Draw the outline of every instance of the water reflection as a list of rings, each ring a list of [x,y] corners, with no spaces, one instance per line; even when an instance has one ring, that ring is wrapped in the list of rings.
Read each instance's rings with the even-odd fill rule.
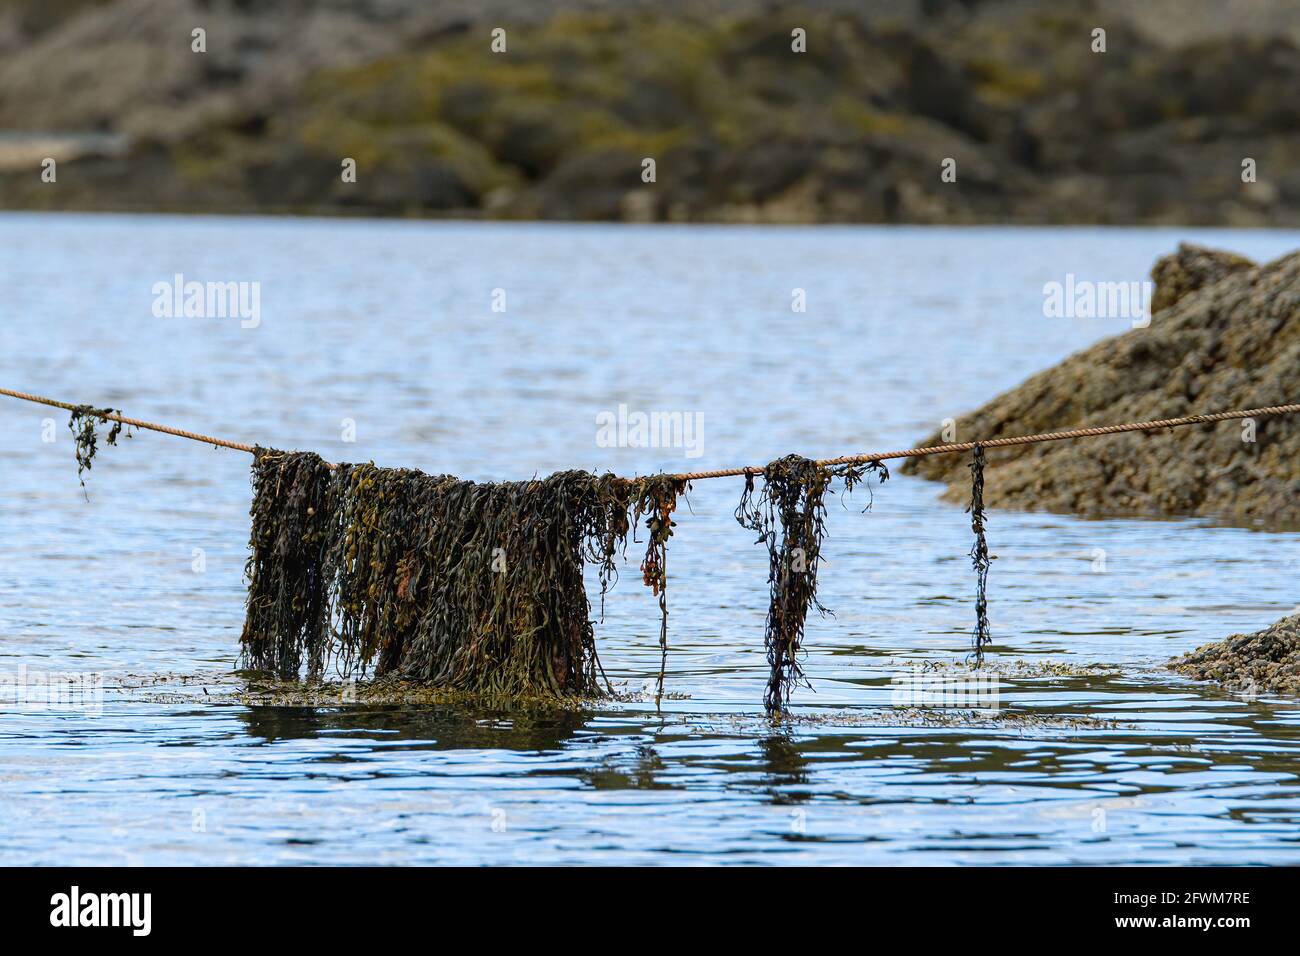
[[[428,705],[415,709],[398,705],[372,706],[346,706],[332,707],[255,706],[238,715],[248,734],[268,743],[286,740],[349,736],[364,740],[374,740],[389,748],[402,742],[416,742],[420,748],[433,750],[498,749],[521,751],[556,751],[575,737],[588,720],[582,713],[560,710],[547,714],[493,711],[471,712],[447,706]]]
[[[808,799],[807,793],[792,792],[787,788],[809,784],[808,763],[801,746],[794,738],[792,733],[787,732],[764,737],[758,741],[763,771],[762,787],[776,804],[798,803]]]

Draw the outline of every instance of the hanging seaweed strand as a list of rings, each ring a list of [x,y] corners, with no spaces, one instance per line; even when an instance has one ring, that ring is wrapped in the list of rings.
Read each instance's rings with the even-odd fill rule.
[[[770,674],[765,695],[765,708],[773,713],[785,710],[792,689],[800,683],[809,686],[799,662],[808,610],[814,606],[821,615],[829,612],[817,599],[817,572],[821,559],[821,546],[825,533],[825,495],[834,477],[839,477],[849,492],[870,472],[878,472],[883,482],[888,472],[877,462],[827,467],[795,454],[770,462],[762,472],[763,489],[756,492],[754,474],[747,474],[745,488],[734,516],[742,527],[758,533],[757,541],[768,548],[770,601],[764,637]]]
[[[987,609],[987,579],[991,561],[985,536],[986,517],[983,498],[984,484],[985,453],[982,445],[976,444],[973,449],[973,457],[969,466],[972,473],[972,494],[968,511],[971,515],[971,525],[975,540],[969,553],[977,576],[976,625],[973,632],[974,649],[977,660],[982,658],[983,649],[991,640]]]
[[[887,466],[880,461],[859,463],[853,462],[830,466],[830,470],[835,478],[839,479],[845,493],[851,493],[870,476],[874,475],[882,485],[891,476]],[[863,509],[863,514],[870,510],[874,502],[874,494],[869,484],[867,484],[868,500]]]
[[[655,700],[657,708],[663,696],[666,671],[668,614],[667,599],[667,545],[676,523],[671,517],[676,509],[678,496],[685,493],[686,483],[662,475],[638,480],[633,498],[634,522],[645,516],[648,535],[645,555],[640,567],[644,583],[657,598],[661,614],[660,643],[661,657]]]

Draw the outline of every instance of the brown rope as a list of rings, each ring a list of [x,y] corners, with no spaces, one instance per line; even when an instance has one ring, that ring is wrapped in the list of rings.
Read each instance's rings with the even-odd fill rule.
[[[984,448],[1002,447],[1137,431],[1149,431],[1195,424],[1264,417],[1300,412],[1300,403],[1251,409],[1202,414],[1178,418],[1136,422],[1029,435],[947,444],[896,451],[844,456],[816,461],[819,466],[865,463],[907,458],[917,458],[972,450],[978,445]],[[699,479],[762,474],[763,468],[746,467],[673,475],[675,479],[687,481]]]
[[[969,451],[980,445],[983,449],[1089,437],[1128,432],[1147,431],[1198,424],[1300,413],[1300,403],[1276,406],[1193,415],[1185,417],[1110,425],[1037,434],[940,445],[896,451],[851,455],[816,461],[819,466],[866,463]],[[216,446],[254,453],[257,446],[217,438],[119,415],[94,413],[102,419],[185,438]],[[671,475],[672,480],[685,481],[763,474],[763,467],[741,467]],[[0,395],[73,411],[83,407],[31,394],[0,388]]]
[[[146,429],[189,439],[212,445],[253,453],[256,448],[252,445],[234,442],[180,429],[127,417],[114,413],[102,414],[94,410],[93,414],[104,420],[117,422],[137,428]],[[31,402],[64,409],[70,412],[78,410],[80,406],[26,393],[0,388],[0,394]]]

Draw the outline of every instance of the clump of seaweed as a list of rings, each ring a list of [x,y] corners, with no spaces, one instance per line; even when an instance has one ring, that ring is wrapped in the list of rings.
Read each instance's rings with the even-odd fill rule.
[[[614,476],[568,471],[532,481],[481,483],[368,464],[341,465],[332,472],[313,454],[262,453],[256,461],[248,616],[243,639],[247,664],[292,680],[306,661],[309,676],[317,676],[331,660],[342,676],[396,676],[458,691],[526,697],[596,696],[602,692],[589,603],[582,580],[585,561],[597,563],[603,594],[616,577],[615,561],[630,529],[629,509],[640,486]]]
[[[627,532],[627,488],[613,476],[570,471],[527,482],[478,483],[359,464],[340,468],[336,486],[342,491],[330,567],[336,576],[341,639],[347,653],[359,655],[362,669],[374,658],[377,676],[392,672],[454,689],[522,695],[586,695],[599,693],[598,662],[583,575],[584,558],[599,562],[603,586],[613,575],[614,554]]]
[[[971,525],[975,540],[969,553],[977,576],[976,623],[972,636],[976,658],[981,660],[984,646],[992,642],[987,611],[987,581],[991,560],[985,535],[986,516],[983,498],[984,484],[985,453],[981,445],[975,444],[970,468],[972,475],[972,491],[970,503],[967,510],[971,515]]]
[[[769,712],[783,711],[793,688],[801,682],[808,686],[799,660],[808,610],[814,606],[823,616],[828,610],[817,600],[817,570],[821,560],[821,546],[825,533],[825,495],[834,478],[839,477],[849,492],[870,473],[877,473],[883,483],[889,473],[880,462],[854,463],[831,467],[793,454],[773,461],[762,470],[763,489],[756,492],[754,472],[747,473],[745,488],[734,516],[742,527],[758,533],[757,541],[768,548],[770,601],[765,633],[765,643],[770,672],[764,703]]]
[[[97,425],[101,422],[109,422],[108,416],[119,412],[111,408],[98,409],[88,405],[78,405],[71,412],[68,426],[74,437],[75,452],[78,468],[78,477],[83,490],[85,486],[84,472],[91,469],[98,445]],[[117,440],[123,429],[123,422],[113,420],[105,441],[110,445],[116,445]]]
[[[248,607],[242,641],[245,666],[286,679],[319,679],[331,663],[341,677],[405,679],[456,692],[524,698],[593,698],[612,692],[599,664],[583,573],[588,562],[597,567],[602,601],[617,577],[617,561],[642,521],[647,534],[640,574],[659,604],[661,661],[655,703],[663,697],[668,645],[667,550],[677,506],[690,484],[673,474],[631,480],[571,470],[531,481],[482,483],[365,463],[329,466],[314,454],[257,450],[254,464]],[[765,639],[771,674],[764,701],[770,711],[780,711],[803,676],[799,656],[809,606],[828,613],[815,596],[828,489],[836,478],[850,492],[871,473],[886,481],[889,471],[879,462],[826,465],[792,455],[767,465],[759,492],[751,472],[736,516],[769,550],[770,603]]]
[[[292,454],[257,448],[252,473],[254,495],[251,509],[250,556],[245,568],[249,583],[246,619],[241,639],[245,660],[251,668],[297,678],[305,651],[312,676],[320,674],[329,645],[329,616],[323,564],[330,524],[330,469],[319,456],[308,452]]]

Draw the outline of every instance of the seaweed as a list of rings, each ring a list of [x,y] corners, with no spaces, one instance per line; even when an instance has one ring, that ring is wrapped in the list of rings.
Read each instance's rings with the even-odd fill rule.
[[[888,471],[880,462],[852,463],[829,467],[793,454],[773,461],[762,470],[763,488],[756,492],[754,472],[746,472],[744,489],[735,516],[741,526],[758,534],[756,542],[768,547],[770,599],[765,631],[769,676],[764,702],[769,713],[784,711],[793,688],[801,683],[809,687],[799,660],[809,608],[814,606],[822,616],[829,612],[817,599],[817,570],[822,558],[821,547],[825,534],[825,495],[834,478],[840,478],[847,493],[874,472],[882,482],[888,478]]]
[[[246,666],[297,678],[305,651],[309,661],[309,673],[316,677],[322,671],[328,646],[328,613],[323,560],[331,518],[329,498],[331,471],[318,455],[307,453],[290,454],[259,448],[255,450],[252,478],[254,493],[251,510],[250,553],[245,569],[249,583],[246,618],[241,639]]]
[[[480,483],[362,465],[341,467],[336,486],[343,490],[330,566],[336,576],[343,647],[360,658],[362,672],[373,658],[378,676],[388,672],[458,690],[546,696],[598,695],[598,661],[583,578],[584,558],[600,564],[603,590],[613,573],[614,552],[626,533],[627,490],[617,478],[570,471],[527,482]]]
[[[690,485],[677,475],[657,475],[632,480],[571,470],[527,481],[483,483],[366,463],[329,466],[316,455],[257,449],[254,460],[247,614],[241,641],[245,666],[287,679],[322,680],[331,664],[341,678],[394,678],[455,692],[516,698],[585,699],[613,693],[599,663],[583,571],[594,564],[600,585],[601,612],[629,538],[644,521],[646,539],[640,574],[660,606],[660,663],[655,706],[663,698],[668,649],[667,553],[677,507]],[[783,711],[793,687],[805,680],[799,655],[809,607],[829,613],[817,598],[817,575],[825,529],[825,494],[837,478],[847,494],[872,474],[885,481],[889,471],[879,462],[826,465],[790,455],[765,467],[761,492],[751,471],[735,517],[768,548],[770,602],[765,638],[770,675],[764,701],[769,712]]]
[[[875,476],[882,484],[890,479],[888,467],[881,461],[868,461],[866,462],[849,462],[831,466],[830,471],[841,483],[845,493],[851,493],[870,476]],[[874,502],[874,494],[869,484],[865,486],[868,492],[868,500],[863,509],[863,514],[870,510]]]
[[[976,444],[973,449],[973,457],[969,466],[972,476],[972,487],[971,500],[967,510],[971,515],[971,528],[975,535],[975,540],[969,553],[977,577],[976,624],[972,634],[975,655],[977,660],[982,659],[984,645],[991,643],[990,627],[987,612],[987,581],[991,560],[985,535],[986,516],[983,498],[984,483],[985,454],[982,445]]]
[[[648,533],[645,556],[640,566],[644,585],[650,588],[657,599],[661,614],[660,636],[661,662],[656,688],[656,707],[663,698],[668,646],[667,567],[667,545],[676,523],[671,516],[676,508],[678,496],[685,493],[687,484],[670,476],[658,476],[638,480],[632,498],[633,524],[645,516]]]
[[[91,469],[98,446],[97,424],[102,421],[109,422],[108,416],[120,412],[111,408],[98,409],[85,404],[74,407],[71,411],[68,427],[74,437],[74,448],[78,469],[78,477],[82,488],[85,489],[84,472]],[[105,440],[108,445],[116,445],[117,440],[123,429],[123,422],[113,420]]]
[[[342,464],[331,473],[315,454],[261,453],[256,460],[248,612],[242,643],[248,666],[272,671],[283,680],[298,677],[305,662],[308,678],[319,677],[331,662],[341,676],[396,676],[454,690],[521,697],[600,696],[603,692],[583,571],[587,561],[597,564],[602,596],[616,578],[616,559],[630,529],[629,510],[638,486],[615,476],[569,471],[530,481],[482,483],[366,464]]]

